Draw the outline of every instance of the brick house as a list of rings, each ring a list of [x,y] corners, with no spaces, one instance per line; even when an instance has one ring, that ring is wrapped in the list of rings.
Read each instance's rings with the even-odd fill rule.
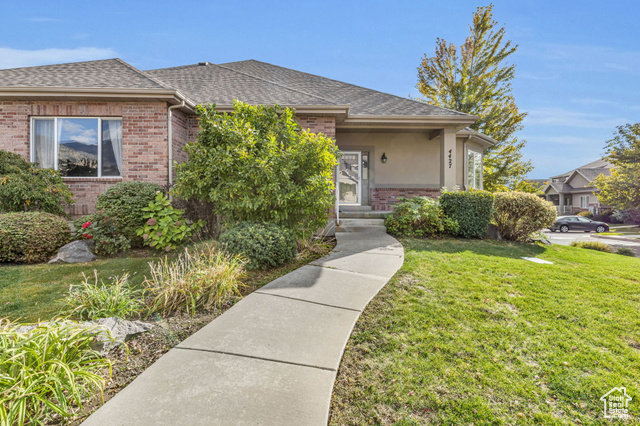
[[[12,151],[43,166],[60,169],[76,199],[71,215],[93,213],[97,196],[115,182],[137,180],[171,186],[175,177],[172,164],[187,159],[182,146],[197,139],[198,125],[195,106],[202,103],[215,103],[219,111],[229,111],[235,99],[252,104],[277,104],[294,109],[300,126],[332,137],[343,154],[338,169],[338,200],[341,205],[371,206],[375,210],[390,210],[398,196],[438,195],[442,187],[482,188],[482,157],[484,149],[496,143],[491,138],[468,128],[477,117],[338,81],[253,60],[215,65],[207,62],[184,66],[142,71],[119,59],[104,60],[0,70],[0,149]]]

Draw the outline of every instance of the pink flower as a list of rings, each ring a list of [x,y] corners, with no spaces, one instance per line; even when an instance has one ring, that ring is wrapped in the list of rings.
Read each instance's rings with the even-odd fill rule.
[[[158,221],[154,218],[150,218],[146,223],[150,226],[154,226],[157,222]]]
[[[82,226],[83,229],[86,229],[88,227],[93,223],[89,221],[85,223]]]
[[[107,244],[107,241],[104,241],[101,243],[106,244]]]
[[[169,252],[171,249],[171,247],[167,246],[165,249],[166,252]]]
[[[162,236],[162,232],[157,232],[156,235],[158,236]]]
[[[84,233],[82,234],[85,238],[90,239],[92,238],[92,235]]]
[[[149,234],[144,234],[142,235],[143,239],[143,240],[147,240],[149,238]]]

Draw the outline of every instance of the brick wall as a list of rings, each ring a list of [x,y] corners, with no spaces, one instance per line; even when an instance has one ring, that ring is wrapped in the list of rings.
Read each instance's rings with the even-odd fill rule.
[[[370,194],[371,205],[373,210],[392,210],[392,206],[396,203],[399,197],[405,197],[410,198],[418,196],[428,196],[436,199],[440,194],[440,190],[433,188],[372,188]]]
[[[181,111],[174,109],[172,112],[172,151],[173,161],[179,163],[187,160],[187,154],[183,149],[187,142],[194,140],[189,138],[190,130],[189,126],[190,117]],[[173,181],[175,182],[176,175],[175,172],[175,168],[173,168]]]
[[[335,117],[324,117],[302,116],[297,116],[296,120],[304,130],[309,130],[313,133],[322,133],[331,138],[335,140],[336,136],[335,127]]]
[[[122,181],[146,181],[166,185],[168,176],[167,117],[167,105],[162,102],[132,103],[112,102],[34,102],[0,102],[0,149],[11,151],[19,154],[29,161],[30,149],[30,117],[35,116],[107,117],[121,117],[123,121],[123,169],[121,178],[64,178],[74,195],[76,202],[70,212],[74,216],[95,212],[96,197],[114,183]],[[186,125],[183,125],[182,135],[186,134]]]

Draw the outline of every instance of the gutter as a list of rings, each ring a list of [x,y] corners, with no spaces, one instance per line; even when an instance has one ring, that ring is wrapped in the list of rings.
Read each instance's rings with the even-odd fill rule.
[[[178,108],[184,108],[185,104],[184,98],[181,103],[176,105],[170,105],[168,108],[168,170],[168,187],[171,188],[173,184],[173,179],[172,170],[173,162],[172,141],[173,137],[172,120],[172,110]]]

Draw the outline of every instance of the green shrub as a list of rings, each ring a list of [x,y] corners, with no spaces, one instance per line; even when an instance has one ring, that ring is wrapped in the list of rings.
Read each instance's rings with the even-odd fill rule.
[[[227,255],[217,251],[212,244],[201,249],[195,249],[187,250],[174,261],[170,261],[166,258],[160,261],[150,263],[150,278],[145,281],[146,290],[150,296],[150,311],[166,315],[182,311],[193,314],[200,309],[209,309],[215,306],[219,306],[231,297],[241,295],[239,290],[243,285],[240,280],[244,277],[246,260],[238,256]]]
[[[332,139],[322,134],[316,134],[302,130],[295,120],[293,111],[276,106],[260,105],[255,106],[234,101],[232,114],[221,113],[215,110],[215,105],[197,107],[200,128],[197,143],[187,143],[188,161],[177,165],[177,181],[173,191],[180,197],[187,200],[195,198],[213,203],[221,216],[233,222],[275,223],[293,231],[296,238],[306,238],[327,224],[327,211],[335,204],[333,173],[336,165],[337,147]]]
[[[67,221],[61,217],[53,214],[38,212],[25,212],[21,213],[12,213],[0,214],[0,262],[38,263],[46,261],[57,252],[59,248],[71,241],[71,233]]]
[[[30,211],[39,211],[59,215],[64,215],[64,206],[73,204],[72,194],[63,181],[58,171],[51,169],[38,169],[34,163],[29,163],[17,154],[0,150],[0,213]]]
[[[132,248],[130,242],[125,236],[121,235],[116,225],[114,220],[102,213],[97,213],[90,215],[84,216],[74,221],[74,227],[76,231],[76,238],[88,240],[92,241],[92,251],[96,254],[101,256],[106,255],[112,255]]]
[[[570,246],[575,247],[593,250],[609,253],[613,253],[613,249],[610,245],[597,241],[574,241],[570,243]]]
[[[114,220],[121,235],[127,238],[130,242],[132,247],[138,248],[143,246],[143,241],[141,237],[137,235],[137,230],[144,225],[144,210],[155,198],[157,192],[162,192],[163,188],[158,184],[146,182],[130,181],[132,182],[120,182],[112,186],[97,198],[96,209]]]
[[[443,191],[439,199],[440,205],[445,215],[452,220],[458,223],[458,228],[457,235],[464,238],[485,238],[492,215],[494,199],[493,195],[486,191],[468,190],[470,191]]]
[[[265,224],[244,222],[236,225],[221,234],[219,241],[223,248],[229,253],[245,256],[249,261],[246,268],[250,269],[273,268],[292,261],[296,254],[296,240],[290,231],[280,226],[269,223]]]
[[[102,281],[98,283],[97,270],[94,271],[95,282],[91,284],[83,272],[84,281],[78,286],[71,285],[68,295],[63,300],[64,305],[62,313],[66,315],[71,315],[82,320],[92,320],[110,317],[129,318],[138,314],[143,310],[142,292],[131,288],[128,282],[128,273],[113,278],[111,283],[105,285]]]
[[[385,221],[385,225],[388,233],[395,235],[414,236],[423,237],[457,233],[458,229],[457,223],[444,215],[437,201],[429,197],[417,197],[409,199],[404,197],[400,197],[399,202],[395,204],[393,213],[388,216]]]
[[[495,194],[493,218],[502,237],[506,240],[523,242],[528,240],[531,234],[542,229],[550,227],[556,219],[556,210],[553,204],[531,193],[515,192],[501,192]]]
[[[635,252],[631,249],[627,247],[621,247],[616,250],[616,254],[633,257],[635,257]]]
[[[51,419],[53,414],[68,418],[81,411],[84,400],[102,393],[107,380],[102,374],[111,373],[111,362],[103,358],[91,347],[94,342],[97,329],[83,329],[61,320],[55,320],[46,324],[41,324],[30,332],[19,333],[15,324],[0,324],[0,405],[0,425],[41,424]]]
[[[581,211],[576,214],[578,216],[589,218],[593,218],[595,216],[589,211]]]
[[[177,245],[181,244],[190,236],[195,232],[202,227],[203,223],[200,221],[196,223],[190,224],[182,217],[183,211],[172,207],[168,198],[163,193],[157,193],[154,201],[150,202],[148,206],[142,209],[144,213],[143,218],[147,220],[143,227],[137,229],[137,235],[142,237],[145,244],[157,250],[162,250],[169,251],[176,248]]]

